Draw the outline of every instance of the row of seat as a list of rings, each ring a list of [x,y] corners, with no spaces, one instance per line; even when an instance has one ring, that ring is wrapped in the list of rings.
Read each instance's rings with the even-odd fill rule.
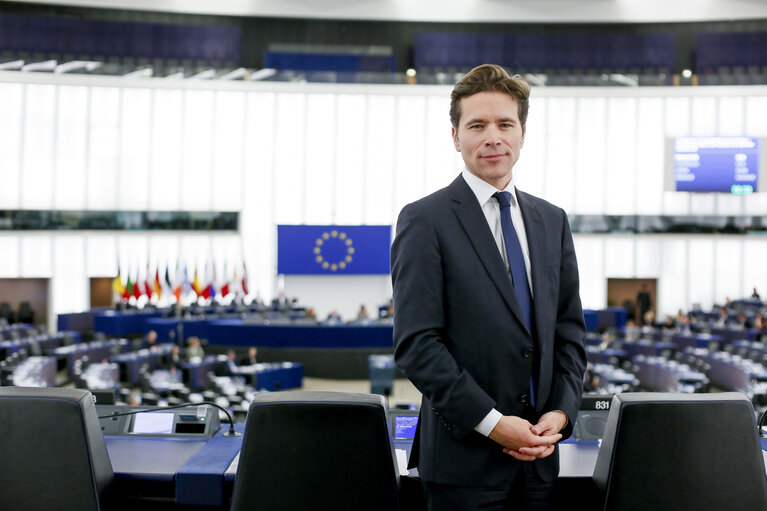
[[[592,477],[601,494],[604,510],[676,510],[767,509],[767,480],[753,409],[747,398],[735,393],[685,395],[636,393],[616,396],[612,401],[603,440]],[[401,509],[398,476],[384,397],[365,394],[298,391],[257,395],[251,402],[238,461],[231,510],[261,509],[320,510],[357,509],[389,511]],[[0,438],[0,479],[3,483],[0,506],[5,511],[36,509],[95,511],[119,507],[119,498],[114,491],[114,473],[91,393],[76,389],[0,388],[0,411],[6,432]]]
[[[239,65],[241,58],[242,32],[240,26],[143,23],[84,19],[76,17],[50,17],[2,12],[0,16],[0,48],[6,51],[16,52],[101,57],[164,59],[224,62]]]
[[[9,302],[0,302],[0,327],[4,321],[4,323],[9,324],[19,323],[30,324],[34,324],[35,313],[31,306],[30,302],[26,301],[21,301],[17,311],[14,311]]]

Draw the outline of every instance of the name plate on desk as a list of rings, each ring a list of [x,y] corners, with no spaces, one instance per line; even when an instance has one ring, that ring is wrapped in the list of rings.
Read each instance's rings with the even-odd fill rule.
[[[190,438],[212,438],[220,428],[220,423],[217,409],[207,405],[191,406],[174,409],[161,409],[145,407],[98,405],[96,407],[104,435],[123,436],[185,437]],[[129,415],[116,415],[135,412]]]
[[[598,411],[609,411],[612,399],[614,394],[597,395],[591,394],[584,394],[582,397],[581,404],[579,409],[583,411],[587,410]]]

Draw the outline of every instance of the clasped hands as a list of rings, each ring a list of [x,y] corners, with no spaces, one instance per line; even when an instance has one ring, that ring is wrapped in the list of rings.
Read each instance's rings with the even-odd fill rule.
[[[563,437],[559,432],[567,424],[567,416],[559,411],[550,411],[541,416],[537,424],[533,425],[528,421],[516,416],[503,416],[490,433],[489,438],[503,446],[503,452],[521,461],[531,461],[551,455],[554,451],[554,444]]]

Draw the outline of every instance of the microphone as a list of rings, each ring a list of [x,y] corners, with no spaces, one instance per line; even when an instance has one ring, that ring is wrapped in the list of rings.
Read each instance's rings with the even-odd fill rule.
[[[190,406],[210,405],[224,412],[228,418],[229,424],[229,431],[224,433],[223,436],[232,437],[242,436],[234,430],[234,424],[233,419],[228,410],[217,404],[209,401],[201,401],[203,402],[194,403],[188,402],[177,405],[149,408],[118,413],[114,413],[98,417],[99,419],[103,419],[115,417],[133,415],[141,413],[162,411],[172,409],[182,408]]]

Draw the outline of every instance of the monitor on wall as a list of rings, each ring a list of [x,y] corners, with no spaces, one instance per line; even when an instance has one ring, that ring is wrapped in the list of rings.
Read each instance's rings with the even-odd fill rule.
[[[749,194],[759,192],[759,185],[766,178],[760,174],[766,173],[765,155],[762,149],[765,139],[747,136],[681,136],[666,139],[666,157],[665,190],[680,192],[713,192],[735,194]]]

